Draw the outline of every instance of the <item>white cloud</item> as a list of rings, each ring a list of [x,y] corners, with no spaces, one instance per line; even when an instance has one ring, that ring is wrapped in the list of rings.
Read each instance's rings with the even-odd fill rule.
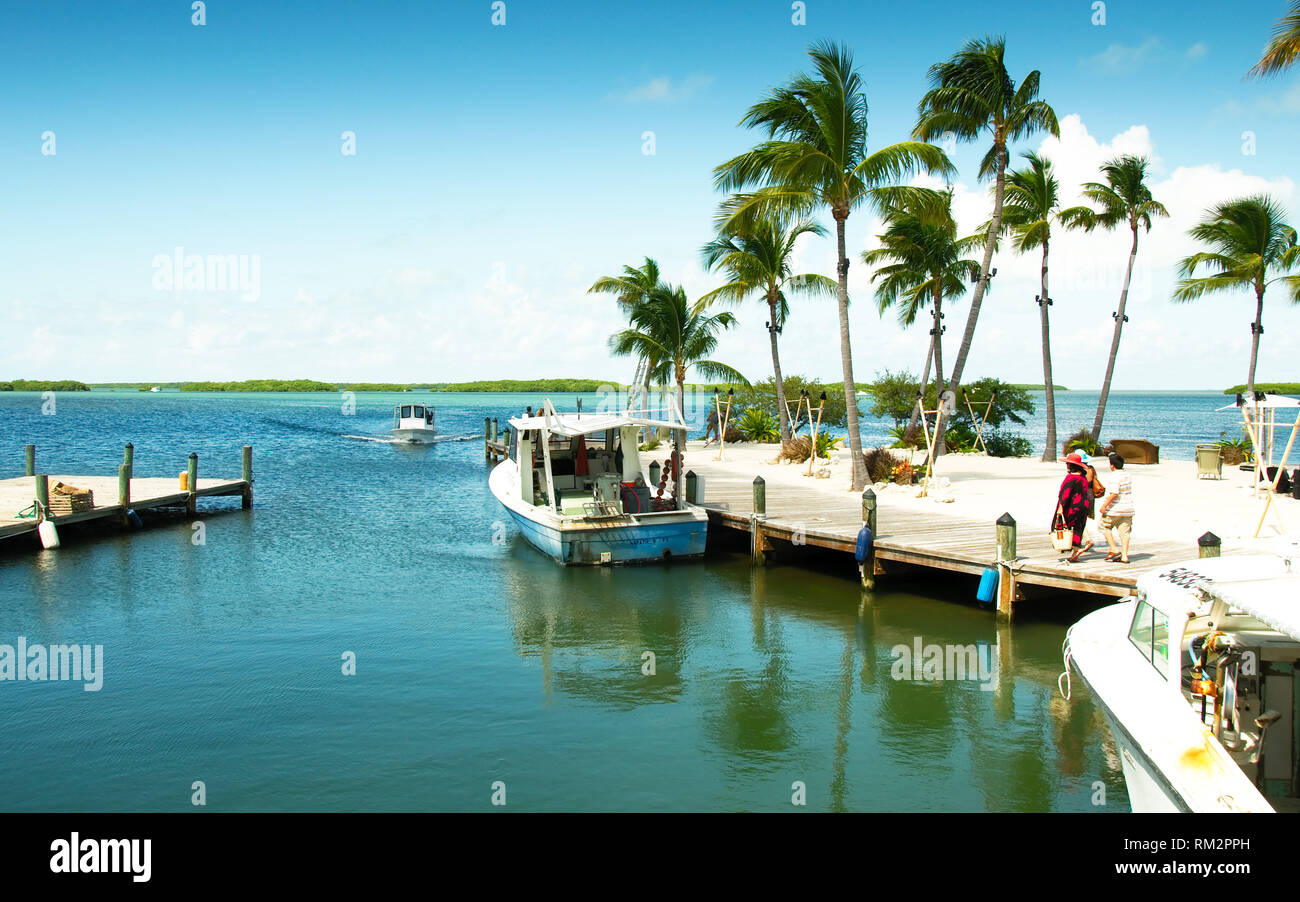
[[[683,79],[675,80],[668,76],[655,77],[619,95],[620,99],[628,103],[647,102],[678,102],[688,100],[698,92],[709,86],[713,80],[712,76],[702,75],[690,75]]]
[[[1186,59],[1194,61],[1202,59],[1207,55],[1209,48],[1205,42],[1199,41],[1189,46],[1185,52]]]
[[[1109,74],[1117,74],[1130,73],[1136,70],[1160,48],[1159,38],[1152,37],[1138,45],[1130,46],[1119,43],[1113,43],[1100,53],[1081,60],[1083,66]]]

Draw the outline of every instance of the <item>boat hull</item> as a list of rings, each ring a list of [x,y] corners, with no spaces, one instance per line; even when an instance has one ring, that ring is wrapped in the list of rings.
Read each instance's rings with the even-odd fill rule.
[[[394,442],[414,444],[427,444],[435,441],[436,429],[418,429],[406,428],[389,430]]]

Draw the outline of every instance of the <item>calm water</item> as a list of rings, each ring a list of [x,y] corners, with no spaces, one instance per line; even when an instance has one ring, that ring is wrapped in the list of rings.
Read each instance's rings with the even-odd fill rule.
[[[152,518],[148,528],[121,539],[113,529],[64,529],[62,549],[34,553],[23,540],[0,549],[0,643],[86,643],[104,646],[104,689],[85,693],[79,683],[0,682],[0,810],[185,810],[194,780],[204,781],[213,810],[484,810],[500,780],[512,810],[791,810],[792,783],[803,781],[812,810],[1091,810],[1094,781],[1102,781],[1111,810],[1127,808],[1121,775],[1097,711],[1081,690],[1069,704],[1055,696],[1062,634],[1081,609],[1039,604],[1007,630],[971,603],[973,583],[901,585],[864,599],[844,558],[754,569],[742,554],[720,551],[700,565],[563,571],[521,542],[502,511],[488,492],[480,441],[484,415],[504,416],[525,403],[514,396],[435,396],[441,432],[451,440],[417,451],[342,437],[387,432],[393,403],[427,395],[360,395],[355,416],[344,416],[334,395],[60,394],[55,416],[42,416],[39,395],[0,393],[0,476],[21,475],[23,443],[38,445],[38,470],[114,473],[125,441],[136,443],[136,475],[175,477],[192,449],[205,475],[238,475],[238,445],[255,445],[256,509],[241,513],[236,501],[208,500],[205,544],[195,546],[188,521]],[[1112,420],[1175,449],[1218,434],[1222,395],[1117,396]],[[999,665],[990,692],[977,682],[915,683],[891,678],[892,646],[923,642],[988,646]],[[1089,396],[1069,392],[1061,407],[1090,413]],[[356,676],[340,672],[344,652],[356,653]],[[656,675],[642,675],[646,651],[655,654]]]

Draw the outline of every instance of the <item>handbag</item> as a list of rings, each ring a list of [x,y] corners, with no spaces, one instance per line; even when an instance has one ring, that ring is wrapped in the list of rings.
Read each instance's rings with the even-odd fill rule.
[[[1071,550],[1073,546],[1073,531],[1066,526],[1062,505],[1058,503],[1054,519],[1051,537],[1053,548],[1058,552]]]

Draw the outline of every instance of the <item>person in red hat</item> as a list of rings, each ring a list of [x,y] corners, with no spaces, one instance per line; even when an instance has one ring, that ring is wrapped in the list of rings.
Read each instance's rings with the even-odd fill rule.
[[[1067,473],[1061,484],[1058,494],[1058,513],[1054,515],[1052,528],[1055,528],[1058,516],[1073,533],[1073,549],[1071,555],[1064,560],[1072,563],[1078,561],[1084,552],[1083,543],[1083,534],[1085,529],[1091,501],[1091,488],[1086,474],[1087,468],[1078,453],[1071,453],[1065,459]]]

